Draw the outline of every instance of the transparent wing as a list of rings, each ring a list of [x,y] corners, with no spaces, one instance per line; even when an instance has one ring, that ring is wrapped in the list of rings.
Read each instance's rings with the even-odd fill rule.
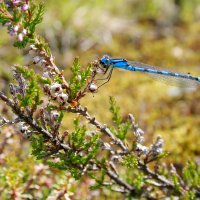
[[[192,80],[192,78],[190,77],[196,78],[189,74],[185,74],[169,70],[167,70],[156,67],[142,63],[133,61],[128,61],[128,64],[135,67],[139,67],[144,69],[157,70],[161,72],[167,72],[171,73],[171,75],[156,73],[151,73],[147,71],[142,71],[144,72],[152,77],[164,82],[169,85],[181,87],[186,88],[196,88],[200,86],[200,82],[196,80]],[[175,74],[179,74],[180,75],[184,77],[176,76],[175,75]],[[173,73],[174,75],[174,76],[172,75]]]

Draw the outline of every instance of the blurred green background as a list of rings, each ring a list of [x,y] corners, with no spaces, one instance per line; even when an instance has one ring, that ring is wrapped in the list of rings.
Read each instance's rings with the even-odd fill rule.
[[[200,0],[128,0],[68,0],[64,1],[60,0],[55,1],[50,0],[46,2],[46,11],[43,22],[39,27],[39,33],[46,38],[51,47],[58,66],[66,71],[66,78],[68,78],[71,65],[75,56],[79,56],[81,63],[85,66],[92,61],[99,58],[105,54],[108,54],[113,57],[122,57],[131,60],[136,60],[149,64],[187,73],[190,72],[195,75],[200,76]],[[112,78],[109,83],[100,89],[96,94],[87,96],[81,103],[89,108],[90,112],[94,115],[103,123],[110,123],[111,116],[108,111],[109,105],[109,96],[114,96],[121,107],[121,111],[124,117],[129,113],[133,113],[140,127],[145,131],[147,144],[151,142],[155,139],[156,135],[162,135],[165,141],[165,150],[169,151],[171,155],[166,160],[179,164],[185,163],[187,160],[194,159],[199,162],[200,156],[200,115],[200,94],[199,89],[192,91],[185,90],[181,88],[172,87],[149,77],[145,74],[122,71],[116,69],[113,73]],[[3,28],[0,40],[0,58],[1,74],[6,74],[11,72],[9,66],[15,63],[20,63],[27,62],[28,58],[20,53],[18,50],[10,46],[12,42]],[[70,125],[71,121],[66,121],[66,126]]]

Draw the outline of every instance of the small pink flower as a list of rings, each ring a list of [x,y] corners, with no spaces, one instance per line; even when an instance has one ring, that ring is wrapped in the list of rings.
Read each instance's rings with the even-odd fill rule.
[[[25,29],[22,30],[23,35],[26,35],[27,34],[27,30]]]
[[[16,24],[13,28],[14,32],[18,32],[19,28],[18,24],[17,26]]]
[[[11,22],[7,22],[3,25],[8,26],[12,25],[11,24]]]
[[[22,42],[24,37],[22,33],[21,32],[18,36],[18,41],[21,42]]]
[[[13,5],[15,5],[15,6],[22,2],[21,0],[13,0]]]
[[[29,4],[24,4],[21,9],[23,11],[25,11],[29,9]]]

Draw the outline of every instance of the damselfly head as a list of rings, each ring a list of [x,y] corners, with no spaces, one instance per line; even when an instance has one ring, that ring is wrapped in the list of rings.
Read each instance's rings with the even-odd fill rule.
[[[100,60],[101,61],[99,61],[101,65],[105,68],[109,67],[112,63],[109,56],[108,55],[104,55]]]

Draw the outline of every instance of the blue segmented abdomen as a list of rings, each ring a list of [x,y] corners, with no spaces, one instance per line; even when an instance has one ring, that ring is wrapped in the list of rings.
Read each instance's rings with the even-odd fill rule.
[[[131,71],[135,71],[147,73],[168,83],[172,85],[177,85],[183,87],[195,87],[200,86],[200,77],[196,77],[189,74],[185,74],[166,70],[159,69],[155,67],[138,62],[130,61],[130,62],[123,59],[111,59],[113,68],[114,67],[119,68]]]

